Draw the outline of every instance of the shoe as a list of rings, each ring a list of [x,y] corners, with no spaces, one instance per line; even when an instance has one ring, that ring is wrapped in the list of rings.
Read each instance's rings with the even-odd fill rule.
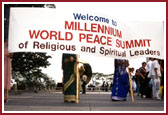
[[[120,101],[118,100],[112,99],[112,101]]]
[[[143,98],[143,95],[141,93],[141,98]]]
[[[126,99],[121,100],[124,101],[126,101]]]

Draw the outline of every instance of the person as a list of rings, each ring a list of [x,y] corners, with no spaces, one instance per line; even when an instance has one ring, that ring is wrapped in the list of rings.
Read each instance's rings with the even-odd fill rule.
[[[164,60],[159,60],[160,67],[161,73],[161,81],[160,86],[161,98],[164,98]]]
[[[149,84],[148,91],[147,90],[146,95],[148,98],[152,98],[152,85],[153,85],[151,77],[151,67],[153,62],[153,58],[149,58],[149,61],[147,62],[146,69],[147,75],[146,80]]]
[[[64,53],[62,57],[62,63],[63,77],[63,81],[64,87],[63,85],[64,90],[63,88],[64,94],[64,102],[76,102],[76,91],[77,93],[76,84],[76,68],[75,70],[76,66],[76,54],[68,54]]]
[[[137,69],[135,75],[136,87],[137,85],[136,89],[137,95],[138,97],[140,93],[140,76],[141,78],[140,74],[139,69]]]
[[[142,97],[146,96],[147,90],[148,85],[149,81],[148,82],[146,78],[147,78],[146,66],[146,62],[142,62],[142,68],[141,66],[139,70],[140,72],[140,77],[141,75],[140,80],[140,89],[141,97],[144,98]]]
[[[85,94],[86,92],[86,83],[87,77],[88,76],[84,75],[82,77],[82,94]]]
[[[119,59],[115,59],[115,68],[114,75],[113,84],[111,97],[112,101],[125,101],[127,97],[127,94],[129,90],[129,80],[128,73],[126,69],[127,66],[129,65],[128,60]]]
[[[105,91],[108,92],[108,89],[109,85],[107,81],[105,84]]]
[[[132,84],[132,88],[135,93],[136,91],[136,89],[137,85],[136,87],[135,77],[134,68],[130,68],[129,67],[131,76]]]
[[[151,66],[153,62],[153,58],[149,58],[149,62],[148,60],[146,67],[147,77],[150,78],[151,78]]]
[[[105,81],[103,81],[102,87],[103,89],[101,90],[105,91]]]
[[[86,85],[90,82],[92,75],[92,68],[90,64],[82,61],[78,62],[83,64],[80,68],[79,70],[80,76],[82,83],[82,93],[85,94],[86,92]]]
[[[152,73],[151,71],[151,76],[153,83],[153,89],[152,87],[153,94],[153,98],[161,99],[159,95],[160,86],[158,88],[158,85],[160,85],[160,80],[161,75],[160,66],[158,60],[155,58],[152,64],[151,69]]]
[[[110,90],[112,90],[113,84],[113,82],[111,82],[110,85]]]
[[[83,66],[84,67],[83,74],[80,75],[86,75],[86,83],[87,85],[90,81],[92,76],[92,68],[90,64],[88,63],[84,63]],[[82,69],[81,70],[82,72]]]

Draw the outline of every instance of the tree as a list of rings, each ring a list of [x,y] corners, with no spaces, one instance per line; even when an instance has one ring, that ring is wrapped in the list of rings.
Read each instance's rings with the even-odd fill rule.
[[[12,74],[14,79],[17,80],[18,80],[18,78],[20,75],[21,76],[25,79],[25,83],[29,88],[36,87],[36,88],[41,86],[41,84],[40,80],[43,76],[42,70],[39,68],[45,68],[50,65],[49,61],[47,60],[52,57],[45,54],[47,53],[37,53],[27,52],[24,52],[20,53],[14,53],[12,59]],[[17,74],[15,73],[19,73],[19,75]]]

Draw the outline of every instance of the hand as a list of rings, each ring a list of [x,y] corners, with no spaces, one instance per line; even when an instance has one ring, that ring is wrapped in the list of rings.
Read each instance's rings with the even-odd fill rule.
[[[75,63],[79,64],[81,62],[78,61]]]
[[[74,61],[74,57],[72,56],[70,56],[69,59],[70,62],[73,62]]]

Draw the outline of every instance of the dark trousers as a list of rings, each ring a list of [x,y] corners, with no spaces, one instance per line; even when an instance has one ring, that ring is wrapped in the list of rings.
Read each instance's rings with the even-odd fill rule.
[[[86,83],[87,82],[83,81],[82,88],[82,93],[85,94],[86,92]]]

